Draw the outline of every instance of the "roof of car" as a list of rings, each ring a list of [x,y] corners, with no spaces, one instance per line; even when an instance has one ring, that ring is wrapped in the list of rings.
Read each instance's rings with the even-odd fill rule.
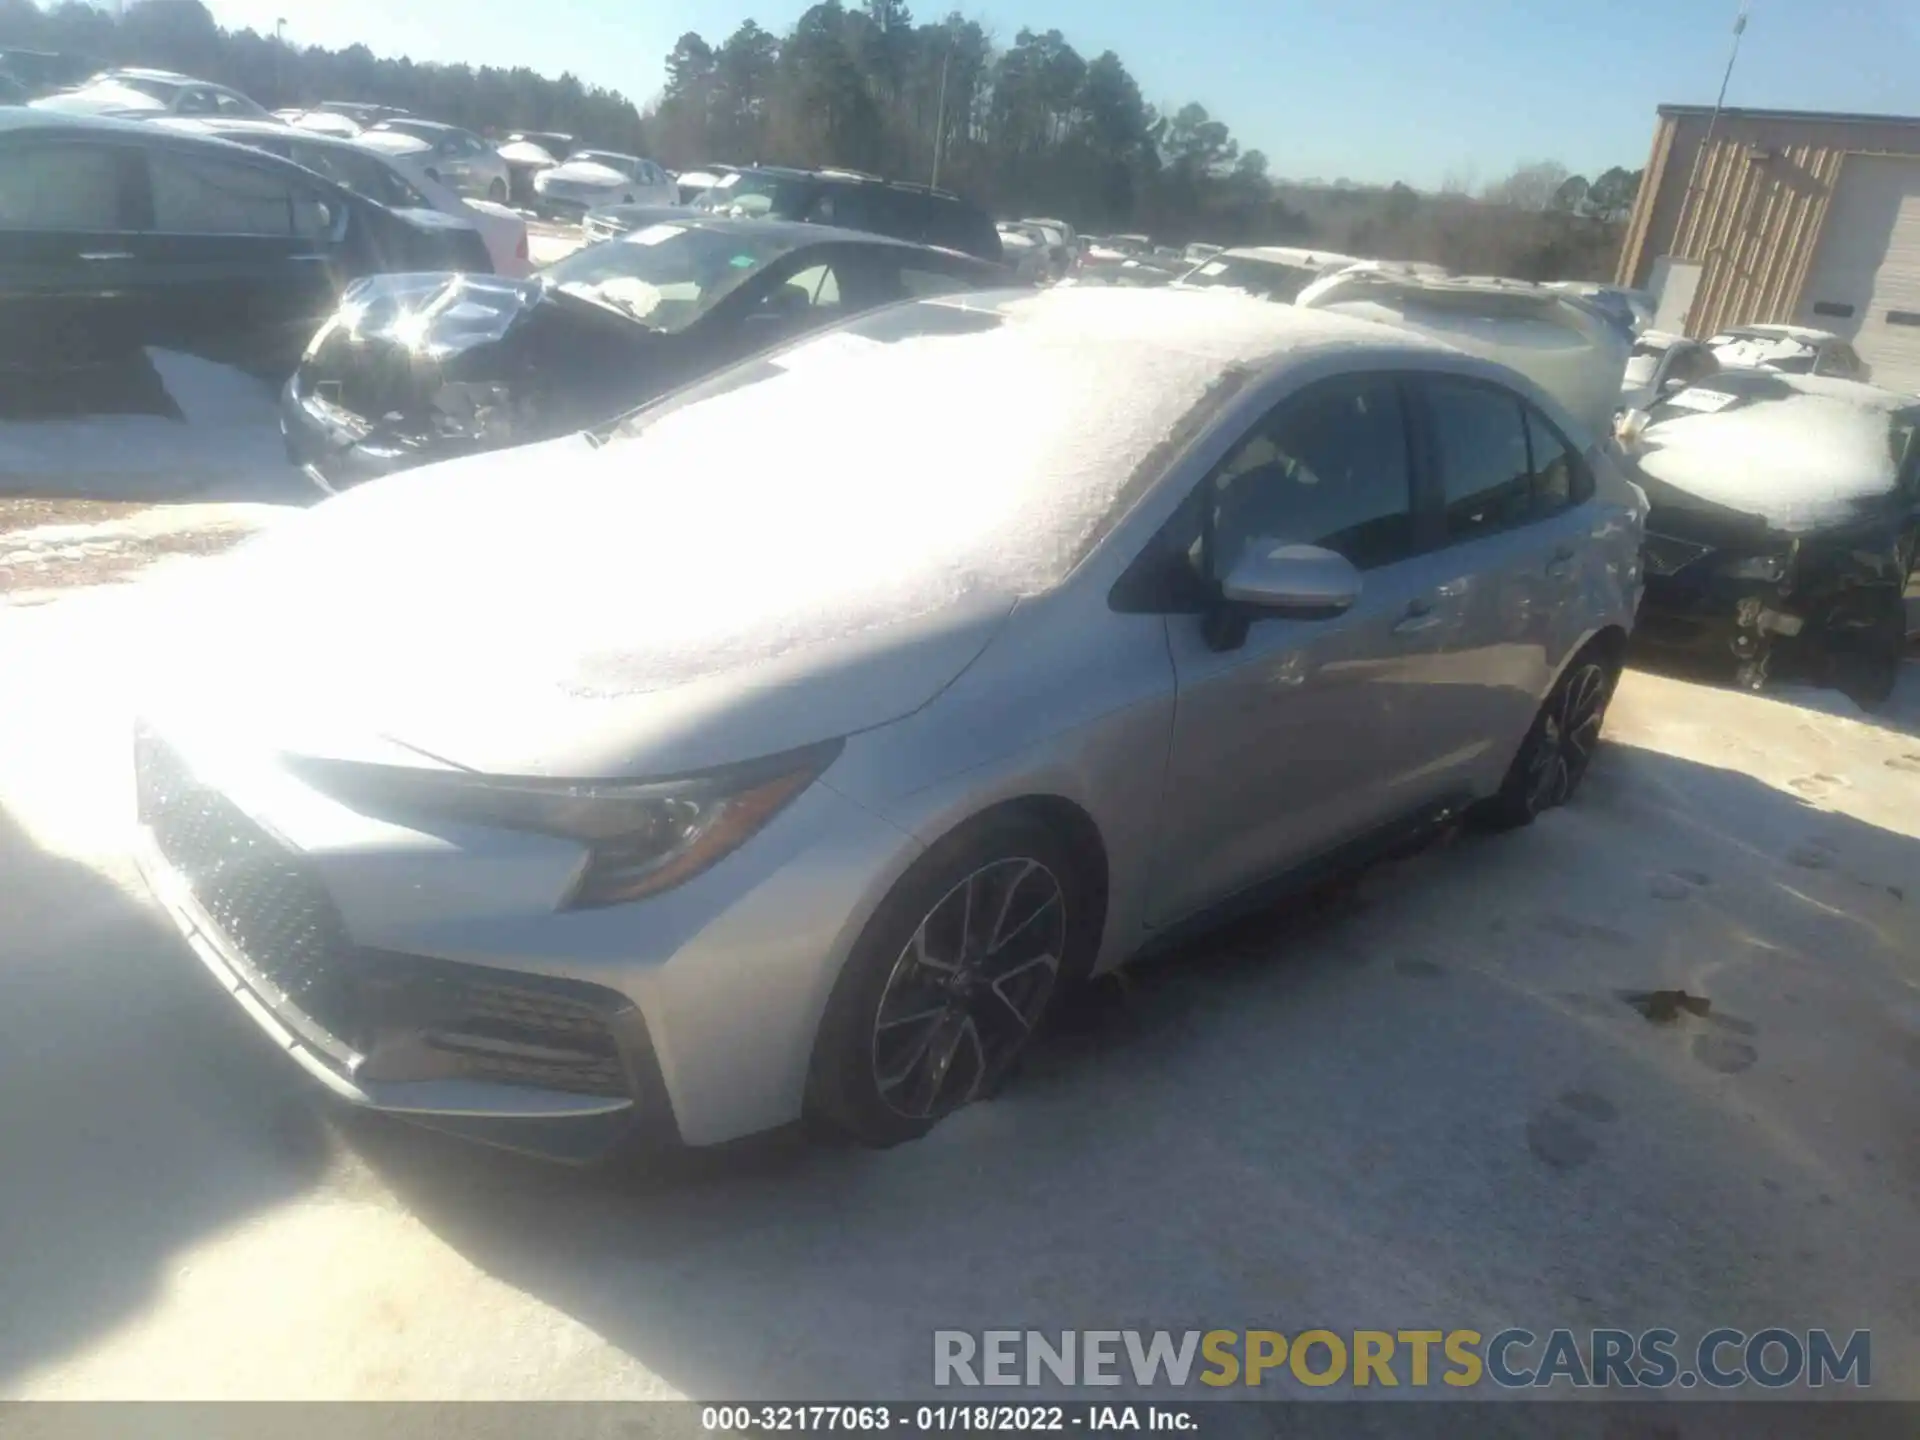
[[[1008,317],[1035,346],[1117,345],[1203,357],[1225,366],[1260,367],[1286,356],[1346,349],[1386,349],[1465,358],[1458,350],[1412,330],[1335,314],[1204,291],[1180,291],[1158,287],[1065,286],[1041,290],[1009,289],[948,298],[948,302],[971,309],[989,308]],[[1115,385],[1124,387],[1133,379],[1116,358]]]
[[[1815,344],[1837,341],[1841,338],[1832,332],[1813,328],[1782,324],[1756,323],[1728,327],[1716,333],[1714,339],[1723,336],[1755,336],[1788,339],[1808,344]]]
[[[828,167],[812,169],[778,165],[755,165],[736,168],[741,175],[769,175],[783,178],[838,181],[842,183],[880,185],[892,189],[918,193],[941,199],[962,202],[962,197],[945,189],[908,181],[891,179],[858,171]]]
[[[681,228],[756,236],[773,236],[798,246],[831,243],[848,243],[934,252],[977,265],[990,272],[994,264],[970,254],[875,233],[809,222],[764,218],[748,218],[691,210],[676,206],[637,204],[600,207],[591,213],[609,213],[651,218],[655,224],[668,224]]]
[[[158,68],[129,66],[125,67],[113,67],[98,73],[95,78],[127,77],[171,82],[199,84],[214,84],[183,73]]]
[[[1227,248],[1218,258],[1247,258],[1294,266],[1322,267],[1357,263],[1356,258],[1328,250],[1277,246],[1248,246]]]
[[[385,117],[369,129],[378,129],[399,123],[409,127],[451,132],[464,129],[445,122],[438,122],[403,114],[396,114]],[[403,130],[395,130],[388,133],[407,133]]]
[[[23,106],[0,107],[0,132],[39,130],[88,130],[128,137],[152,135],[155,126],[143,121],[130,120],[109,116]]]

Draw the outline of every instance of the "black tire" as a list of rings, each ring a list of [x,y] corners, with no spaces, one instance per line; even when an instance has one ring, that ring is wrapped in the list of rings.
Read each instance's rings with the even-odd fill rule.
[[[1082,861],[1054,830],[1030,815],[1009,811],[981,818],[936,844],[902,877],[865,927],[833,991],[815,1043],[805,1107],[814,1133],[881,1148],[918,1138],[951,1111],[991,1094],[1017,1064],[1065,981],[1083,973],[1098,937]],[[961,953],[970,907],[996,916],[989,928],[972,930]]]
[[[1619,665],[1600,648],[1590,645],[1570,661],[1542,706],[1514,758],[1498,792],[1469,812],[1469,819],[1479,828],[1500,831],[1527,826],[1543,812],[1567,802],[1577,790],[1598,746],[1606,710],[1618,681]]]
[[[509,191],[507,185],[502,181],[496,179],[489,186],[487,198],[494,203],[504,203],[508,198]]]

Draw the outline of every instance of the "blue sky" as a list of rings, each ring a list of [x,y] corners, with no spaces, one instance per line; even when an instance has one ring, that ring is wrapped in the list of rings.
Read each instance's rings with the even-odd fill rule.
[[[1277,176],[1438,185],[1451,174],[1485,183],[1525,160],[1552,158],[1590,175],[1616,162],[1637,169],[1649,150],[1655,107],[1661,101],[1711,103],[1725,62],[1737,0],[1147,0],[962,0],[958,7],[1005,43],[1022,27],[1059,29],[1087,57],[1111,47],[1130,66],[1149,101],[1166,108],[1197,99],[1230,125],[1243,146],[1265,149]],[[662,84],[662,57],[689,28],[717,42],[746,17],[783,34],[808,0],[209,0],[222,24],[268,30],[284,16],[290,39],[338,47],[361,39],[378,53],[573,72],[645,103]],[[1751,17],[1727,99],[1730,105],[1920,114],[1920,7],[1911,0],[1751,0]],[[921,0],[915,18],[932,19],[952,4]]]

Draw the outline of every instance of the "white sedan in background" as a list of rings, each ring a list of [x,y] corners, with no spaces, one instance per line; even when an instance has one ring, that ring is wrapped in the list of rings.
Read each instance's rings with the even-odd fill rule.
[[[496,274],[519,278],[532,270],[526,221],[506,206],[483,200],[468,200],[429,176],[415,156],[272,121],[175,119],[157,122],[187,132],[224,139],[281,156],[329,178],[350,191],[393,209],[431,210],[463,220],[482,235]]]
[[[650,160],[621,153],[592,149],[577,151],[560,164],[535,174],[533,184],[538,212],[582,219],[587,211],[607,205],[626,204],[673,206],[680,203],[679,188],[665,170]]]

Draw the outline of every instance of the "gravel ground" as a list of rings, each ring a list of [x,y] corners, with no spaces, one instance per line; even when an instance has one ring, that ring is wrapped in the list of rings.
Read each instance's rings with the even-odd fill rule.
[[[123,855],[127,807],[125,653],[144,586],[133,583],[0,615],[0,671],[30,703],[0,707],[0,1255],[0,1396],[55,1398],[296,1398],[903,1397],[930,1393],[933,1329],[990,1327],[1672,1327],[1691,1339],[1714,1325],[1872,1328],[1876,1395],[1920,1399],[1920,828],[1920,682],[1874,723],[1797,704],[1630,674],[1604,752],[1578,804],[1513,837],[1460,839],[1379,871],[1328,903],[1263,918],[1085,997],[1008,1094],[889,1154],[807,1150],[778,1139],[624,1178],[556,1172],[324,1106],[207,981],[146,900]]]

